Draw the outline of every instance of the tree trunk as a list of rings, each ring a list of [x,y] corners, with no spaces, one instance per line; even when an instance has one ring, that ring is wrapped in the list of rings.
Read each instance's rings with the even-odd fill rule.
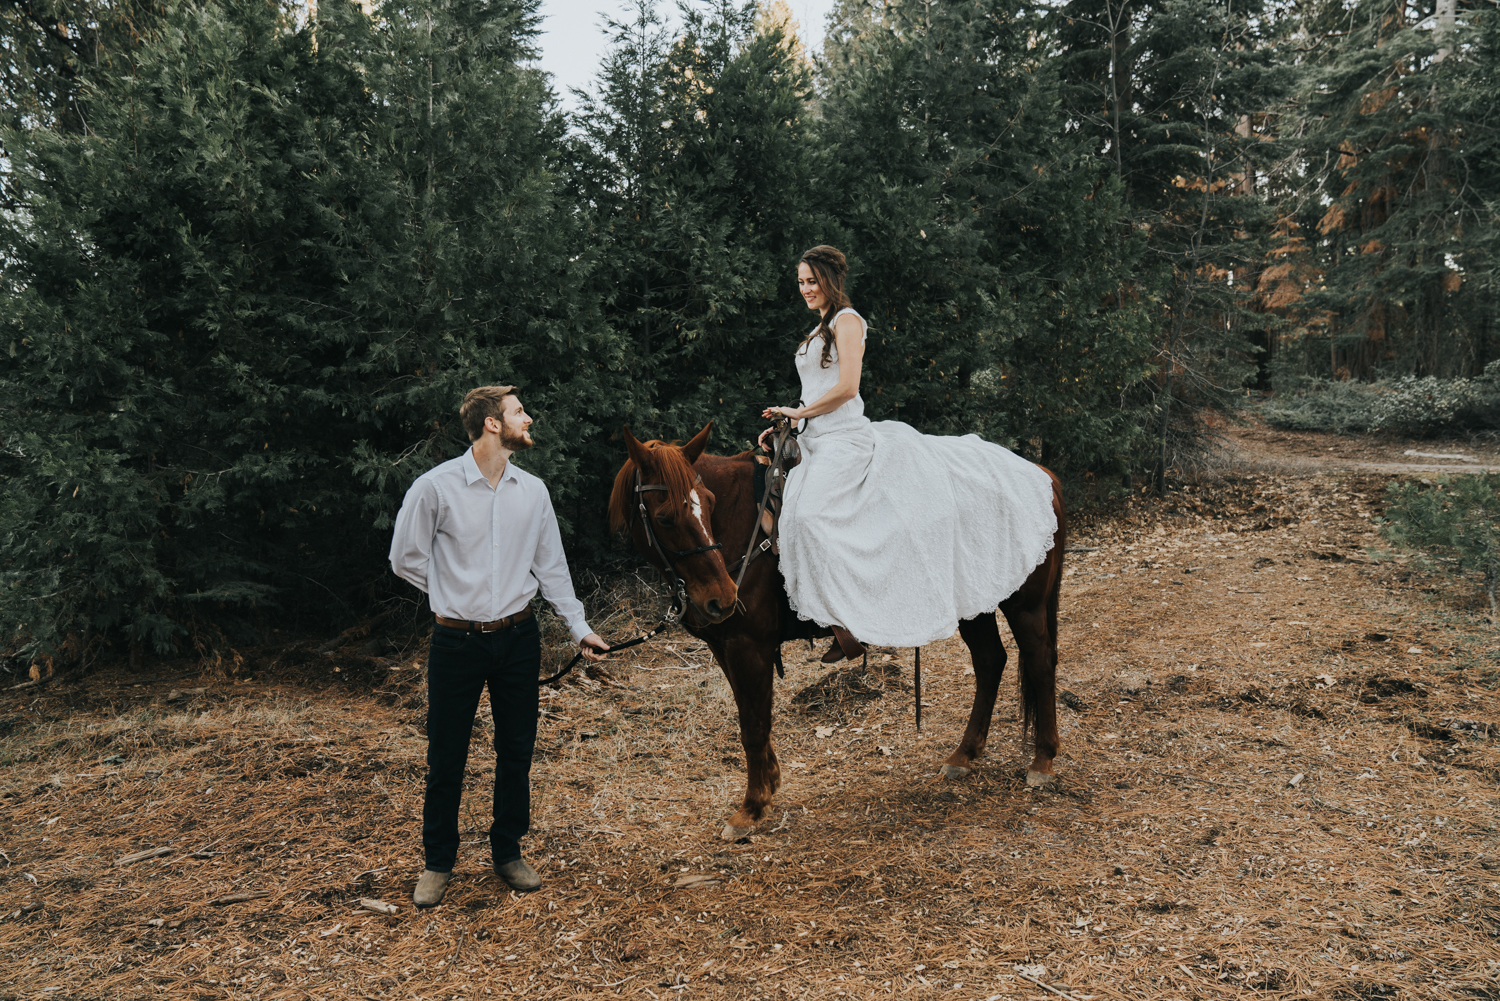
[[[1438,41],[1438,48],[1434,58],[1434,63],[1442,63],[1452,51],[1450,40],[1451,35],[1456,25],[1456,0],[1436,0],[1436,20],[1435,35]]]

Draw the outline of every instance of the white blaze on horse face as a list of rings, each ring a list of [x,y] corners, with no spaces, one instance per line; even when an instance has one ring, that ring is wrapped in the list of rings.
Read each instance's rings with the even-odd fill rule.
[[[711,543],[713,539],[710,528],[703,518],[702,503],[698,492],[695,487],[689,494],[689,503],[693,515],[703,529],[705,535]]]

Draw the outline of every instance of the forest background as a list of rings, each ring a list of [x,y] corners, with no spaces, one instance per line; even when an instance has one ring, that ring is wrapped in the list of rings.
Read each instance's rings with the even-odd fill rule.
[[[1500,13],[1492,0],[1270,2],[1221,0],[843,1],[831,17],[822,53],[805,52],[782,5],[689,4],[672,30],[652,0],[621,12],[598,84],[567,114],[533,62],[538,0],[326,0],[314,9],[264,0],[3,0],[0,157],[0,653],[24,659],[127,647],[135,654],[243,642],[268,621],[338,624],[411,599],[384,566],[392,518],[410,481],[468,446],[455,414],[464,390],[482,383],[519,383],[539,442],[520,462],[547,481],[576,560],[610,553],[602,511],[626,424],[640,437],[683,438],[714,419],[716,451],[748,448],[763,406],[796,398],[792,350],[812,322],[795,293],[794,262],[809,245],[832,242],[850,254],[852,299],[872,324],[863,388],[869,414],[940,434],[980,433],[1081,482],[1117,484],[1144,473],[1158,489],[1203,440],[1203,415],[1274,388],[1288,423],[1344,420],[1317,401],[1359,399],[1364,426],[1500,422],[1500,335],[1495,326],[1500,217]]]

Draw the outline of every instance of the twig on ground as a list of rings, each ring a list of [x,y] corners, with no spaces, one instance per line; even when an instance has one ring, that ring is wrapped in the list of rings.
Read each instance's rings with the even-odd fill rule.
[[[1036,978],[1017,972],[1015,975],[1020,978],[1036,985],[1059,996],[1073,1001],[1077,1001],[1075,995],[1052,986]]]
[[[593,984],[588,986],[598,988],[606,988],[615,987],[623,984],[642,975],[643,974],[634,974],[617,981],[612,982]]]

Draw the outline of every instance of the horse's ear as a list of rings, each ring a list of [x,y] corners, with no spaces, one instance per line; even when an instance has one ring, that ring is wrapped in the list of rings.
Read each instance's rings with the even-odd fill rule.
[[[629,457],[636,465],[638,469],[649,470],[653,467],[649,449],[634,437],[628,427],[623,427],[622,429]]]
[[[711,420],[705,427],[686,444],[682,448],[682,453],[690,465],[696,462],[703,452],[708,442],[713,425]]]

